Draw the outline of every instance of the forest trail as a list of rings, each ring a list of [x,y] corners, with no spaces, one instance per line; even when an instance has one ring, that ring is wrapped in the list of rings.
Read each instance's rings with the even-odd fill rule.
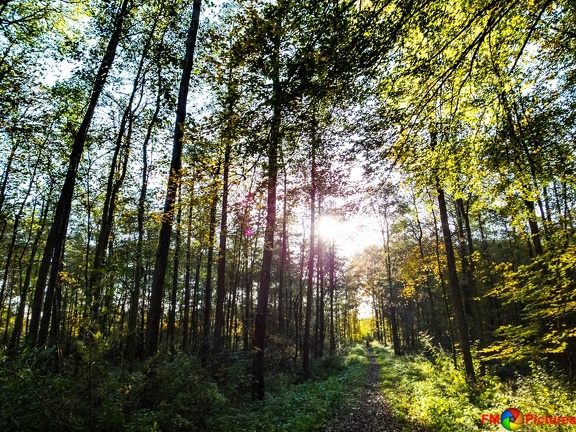
[[[369,348],[367,356],[370,362],[367,380],[364,388],[358,399],[341,407],[334,417],[319,431],[324,432],[351,432],[355,431],[378,432],[402,432],[402,428],[395,419],[385,398],[380,385],[380,374],[382,367],[376,360],[376,357]],[[423,432],[427,430],[419,428],[418,431]]]

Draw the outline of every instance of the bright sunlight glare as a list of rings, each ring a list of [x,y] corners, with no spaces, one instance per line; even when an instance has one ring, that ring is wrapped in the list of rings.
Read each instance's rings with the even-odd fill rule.
[[[326,215],[327,216],[323,216],[319,219],[317,227],[319,236],[324,240],[328,241],[332,241],[336,240],[338,236],[342,234],[343,228],[343,224],[336,219],[335,217]]]
[[[373,309],[370,298],[368,297],[364,297],[358,308],[358,318],[361,319],[368,319],[373,317]]]
[[[318,236],[327,243],[332,243],[343,257],[350,258],[355,254],[360,252],[370,245],[378,244],[380,240],[376,221],[370,217],[359,215],[354,216],[348,219],[342,220],[334,216],[328,215],[323,215],[317,222],[316,228]]]

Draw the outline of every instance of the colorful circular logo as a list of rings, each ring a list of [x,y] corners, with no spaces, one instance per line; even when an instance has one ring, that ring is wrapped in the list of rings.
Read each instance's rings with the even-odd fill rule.
[[[501,416],[501,423],[503,427],[507,430],[511,431],[515,431],[521,428],[524,422],[524,417],[520,410],[516,408],[509,408],[503,412]]]

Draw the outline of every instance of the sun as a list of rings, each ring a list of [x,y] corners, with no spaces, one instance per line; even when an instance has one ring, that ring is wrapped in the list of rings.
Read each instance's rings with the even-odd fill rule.
[[[350,259],[356,253],[360,252],[370,245],[378,244],[380,238],[377,229],[376,222],[362,215],[354,215],[345,219],[329,215],[322,215],[316,222],[316,231],[319,238],[327,245],[333,245],[339,255]]]
[[[318,235],[319,235],[321,239],[328,241],[334,241],[337,237],[342,235],[343,228],[343,224],[334,217],[333,216],[325,215],[326,216],[321,216],[317,224]]]

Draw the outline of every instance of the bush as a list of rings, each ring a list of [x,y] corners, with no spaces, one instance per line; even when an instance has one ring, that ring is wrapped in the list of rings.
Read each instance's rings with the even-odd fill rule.
[[[464,372],[454,366],[453,358],[444,352],[434,348],[432,360],[419,355],[402,357],[394,356],[392,352],[380,347],[374,350],[379,354],[379,362],[383,365],[382,374],[383,388],[388,397],[395,415],[404,425],[406,431],[413,431],[415,424],[425,425],[438,432],[460,430],[473,431],[494,429],[493,425],[481,424],[482,413],[500,414],[509,407],[516,407],[525,413],[556,415],[572,415],[576,410],[576,401],[574,390],[561,378],[533,365],[532,373],[528,376],[516,375],[514,379],[503,382],[492,371],[481,378],[476,386],[472,386],[467,383]],[[542,430],[537,426],[524,424],[523,430]],[[557,425],[555,430],[569,430],[570,426]]]

